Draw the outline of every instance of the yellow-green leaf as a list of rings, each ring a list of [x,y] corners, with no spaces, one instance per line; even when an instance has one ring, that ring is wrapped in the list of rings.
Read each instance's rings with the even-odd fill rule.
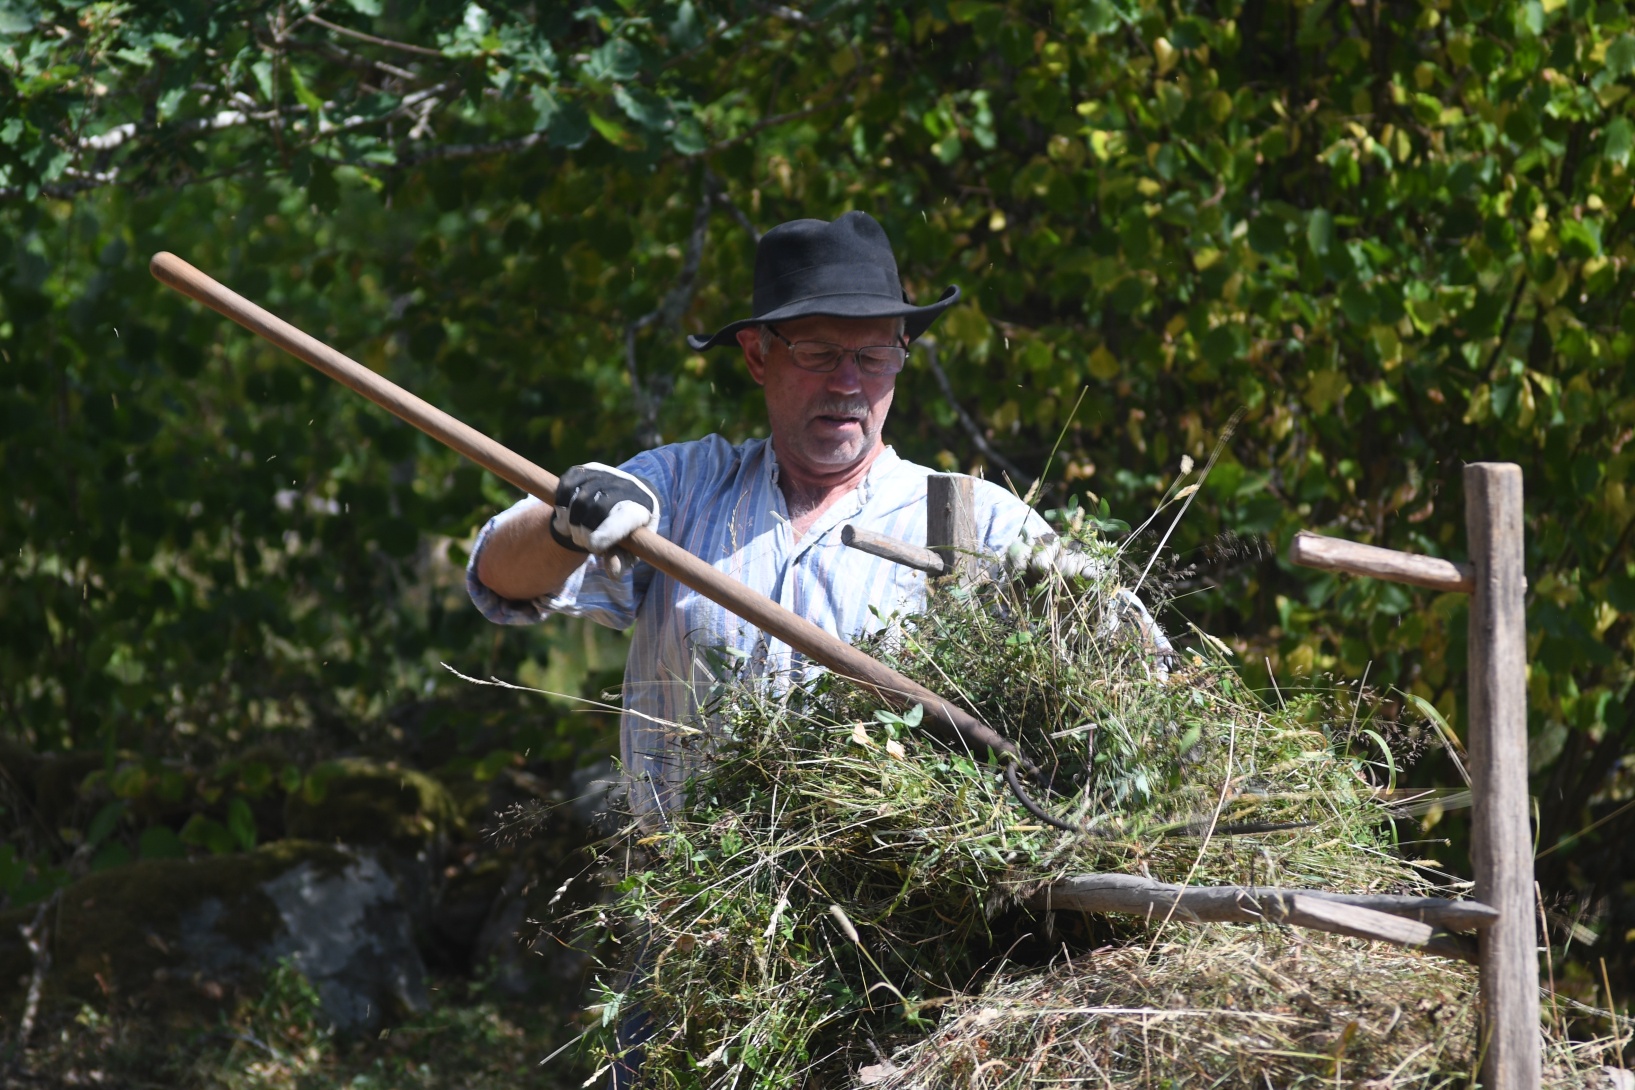
[[[1110,381],[1116,378],[1120,371],[1119,362],[1108,349],[1105,345],[1100,345],[1092,352],[1087,361],[1087,366],[1091,375],[1100,381]]]

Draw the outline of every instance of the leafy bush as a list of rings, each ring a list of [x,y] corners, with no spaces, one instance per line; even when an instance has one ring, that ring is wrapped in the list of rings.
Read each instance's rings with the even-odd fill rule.
[[[1182,453],[1199,458],[1239,407],[1245,417],[1162,568],[1183,614],[1237,646],[1249,680],[1328,673],[1418,695],[1462,731],[1465,609],[1460,598],[1292,571],[1274,558],[1298,526],[1459,559],[1463,540],[1457,469],[1466,459],[1513,459],[1527,471],[1531,724],[1547,888],[1605,893],[1575,860],[1627,834],[1628,811],[1580,840],[1589,809],[1627,796],[1635,536],[1631,145],[1635,40],[1628,5],[1592,0],[1443,0],[1389,4],[1120,0],[822,4],[802,12],[675,0],[555,9],[439,2],[396,8],[362,0],[316,14],[258,0],[212,8],[43,2],[0,7],[0,355],[10,504],[1,509],[0,688],[6,732],[42,749],[120,744],[218,752],[271,730],[329,749],[414,738],[444,715],[459,746],[503,745],[567,761],[598,732],[437,690],[441,658],[593,691],[618,668],[619,643],[563,629],[495,637],[461,601],[456,568],[472,526],[509,497],[477,473],[151,284],[145,257],[168,247],[546,464],[614,457],[656,437],[758,431],[754,389],[730,361],[688,355],[676,334],[743,315],[750,293],[751,224],[867,207],[888,226],[916,298],[958,281],[967,298],[936,330],[953,405],[925,357],[904,375],[891,440],[920,460],[1032,477],[1062,434],[1051,503],[1076,490],[1137,523]]]

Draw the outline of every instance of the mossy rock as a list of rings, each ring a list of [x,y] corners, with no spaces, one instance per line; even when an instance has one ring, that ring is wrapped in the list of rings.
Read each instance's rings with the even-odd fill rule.
[[[286,840],[243,854],[184,860],[146,860],[92,874],[67,886],[47,915],[52,959],[43,994],[48,1008],[117,1003],[177,1028],[213,1023],[224,1002],[253,993],[269,968],[287,957],[312,980],[329,1019],[342,1031],[368,1031],[389,1017],[425,1008],[424,969],[411,938],[409,922],[392,877],[373,856],[318,843]],[[17,930],[34,919],[35,905],[0,914],[0,1013],[16,1018],[34,963]]]
[[[449,792],[456,804],[461,820],[467,830],[479,830],[494,825],[504,811],[517,804],[532,801],[559,803],[565,800],[563,792],[534,772],[514,767],[503,767],[488,775],[482,775],[479,767],[468,766],[444,767],[435,773],[436,778]]]
[[[348,758],[326,763],[310,771],[302,788],[289,796],[285,808],[285,832],[291,837],[361,846],[386,848],[408,859],[424,859],[461,833],[460,811],[448,789],[431,775],[391,763],[380,763],[360,758]]]

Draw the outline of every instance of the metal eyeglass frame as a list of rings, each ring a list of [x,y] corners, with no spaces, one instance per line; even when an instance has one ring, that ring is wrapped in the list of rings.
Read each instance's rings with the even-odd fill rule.
[[[819,345],[837,350],[831,366],[817,368],[806,366],[799,362],[796,350],[797,343],[790,340],[769,323],[764,327],[790,350],[792,365],[810,373],[829,373],[837,369],[848,353],[855,359],[860,372],[873,376],[893,375],[901,372],[909,355],[908,347],[900,345],[870,345],[849,349],[831,342],[815,341],[798,342],[800,346]],[[874,370],[865,364],[862,353],[876,349],[889,349],[900,354],[896,366],[888,370]]]

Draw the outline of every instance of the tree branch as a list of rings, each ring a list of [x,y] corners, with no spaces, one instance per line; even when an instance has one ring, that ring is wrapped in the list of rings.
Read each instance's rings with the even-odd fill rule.
[[[61,200],[70,198],[84,192],[115,183],[112,175],[96,175],[64,184],[43,184],[37,187],[37,195]],[[0,202],[27,196],[25,186],[0,187]]]
[[[334,123],[321,119],[297,147],[305,150],[333,136],[381,124],[403,116],[412,116],[417,109],[430,111],[437,104],[438,96],[457,87],[459,83],[451,80],[405,95],[396,108],[373,118],[354,114]],[[186,120],[168,129],[154,132],[157,137],[183,137],[267,121],[279,122],[288,114],[304,115],[307,111],[287,111],[276,109],[256,112],[241,109],[219,111],[211,116]],[[73,181],[38,186],[38,193],[57,199],[64,199],[102,186],[116,184],[119,179],[119,168],[81,175],[72,167],[65,172]],[[127,122],[98,135],[80,138],[79,149],[98,152],[105,155],[136,137],[140,131],[137,122]],[[25,196],[25,186],[0,187],[0,202]],[[291,125],[292,131],[307,131],[304,126]],[[334,104],[325,103],[326,110]]]
[[[1497,363],[1513,326],[1528,282],[1526,270],[1524,266],[1518,270],[1518,280],[1498,335],[1498,340],[1487,364],[1489,371]]]
[[[1597,578],[1604,577],[1618,558],[1624,555],[1624,550],[1635,531],[1635,516],[1632,516],[1626,523],[1615,544],[1599,567],[1596,574]]]
[[[287,36],[282,43],[296,49],[317,54],[335,62],[360,70],[377,70],[404,80],[418,82],[423,78],[420,74],[382,61],[372,59],[346,49],[330,42],[315,42]]]
[[[219,111],[207,117],[192,118],[177,123],[171,130],[172,134],[185,135],[200,132],[210,132],[276,118],[281,113],[277,109],[255,112],[248,109]],[[114,150],[135,137],[140,130],[137,122],[126,122],[100,134],[81,138],[78,143],[80,149],[102,152]]]
[[[633,392],[638,419],[637,440],[645,449],[657,446],[663,441],[657,422],[660,408],[669,386],[669,382],[656,380],[644,386],[639,370],[637,358],[637,333],[648,326],[677,327],[694,295],[699,267],[708,232],[708,223],[714,192],[719,183],[706,169],[702,181],[703,191],[696,207],[679,278],[655,309],[625,325],[625,348],[627,369]]]
[[[42,995],[45,978],[51,966],[50,935],[45,921],[48,914],[60,899],[61,889],[39,904],[31,924],[19,926],[19,931],[33,960],[33,967],[19,1024],[16,1048],[19,1052],[24,1050],[33,1031]]]
[[[314,14],[308,14],[303,20],[346,36],[375,45],[399,50],[419,55],[447,59],[447,55],[439,50],[379,37],[359,31],[328,21]]]
[[[409,113],[426,103],[435,101],[436,97],[459,86],[457,82],[450,80],[405,95],[395,109],[375,117],[353,115],[336,122],[320,121],[309,143],[338,134],[381,123]],[[277,109],[258,111],[243,108],[219,111],[212,115],[181,121],[167,130],[155,130],[155,136],[186,136],[279,119],[289,113],[305,114],[306,110],[292,111]],[[81,138],[77,143],[81,150],[107,152],[118,148],[138,135],[140,128],[137,122],[127,122],[96,135]],[[116,180],[117,169],[96,177],[91,184],[109,184]],[[0,198],[21,191],[17,186],[0,191]],[[334,108],[335,103],[325,103],[325,110]]]
[[[967,412],[955,396],[951,383],[940,364],[938,345],[934,339],[922,337],[918,343],[923,347],[929,367],[939,386],[946,401],[953,409],[962,427],[982,455],[991,463],[1009,475],[1014,484],[1018,486],[1029,480],[1029,476],[990,445],[977,421]]]
[[[544,141],[548,134],[543,132],[536,132],[507,140],[476,144],[455,144],[435,146],[415,154],[399,155],[397,163],[399,167],[415,166],[429,161],[511,153],[530,149]]]
[[[376,124],[380,124],[397,117],[408,115],[421,104],[435,101],[438,96],[459,86],[457,81],[449,80],[404,96],[396,107],[384,114],[374,117],[354,115],[336,123],[325,122],[321,120],[313,137],[313,141]]]
[[[728,194],[724,184],[713,172],[706,168],[704,174],[706,189],[714,203],[727,211],[750,238],[758,244],[762,235],[749,218]]]

